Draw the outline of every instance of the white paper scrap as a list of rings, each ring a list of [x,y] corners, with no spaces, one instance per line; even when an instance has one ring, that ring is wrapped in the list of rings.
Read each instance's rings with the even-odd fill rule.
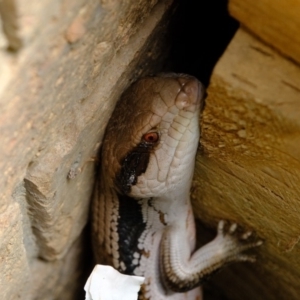
[[[102,265],[96,265],[93,270],[88,279],[85,285],[84,289],[86,293],[86,300],[137,300],[139,290],[145,279],[144,277],[136,276],[132,276],[121,274],[117,270],[110,266]]]

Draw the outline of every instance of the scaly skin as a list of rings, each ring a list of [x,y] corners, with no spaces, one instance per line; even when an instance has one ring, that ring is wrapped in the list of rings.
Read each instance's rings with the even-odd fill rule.
[[[197,300],[202,299],[200,285],[203,279],[223,266],[234,261],[253,261],[252,257],[240,253],[245,250],[257,246],[262,242],[248,242],[249,232],[238,236],[235,224],[228,226],[223,220],[219,223],[217,237],[211,242],[195,251],[195,224],[189,194],[194,168],[196,151],[199,143],[199,114],[203,99],[204,90],[201,84],[193,77],[181,74],[163,74],[156,77],[149,77],[142,79],[130,87],[124,94],[118,103],[107,127],[102,147],[99,175],[95,190],[92,213],[94,252],[98,263],[109,263],[124,274],[144,276],[146,280],[139,295],[139,299],[164,300]]]

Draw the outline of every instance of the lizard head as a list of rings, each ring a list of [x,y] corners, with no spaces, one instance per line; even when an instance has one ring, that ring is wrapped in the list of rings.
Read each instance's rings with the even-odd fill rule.
[[[199,140],[199,112],[203,103],[204,89],[201,83],[194,77],[183,74],[168,73],[141,79],[132,85],[122,96],[117,104],[106,130],[102,150],[102,177],[104,173],[109,186],[116,186],[118,192],[137,198],[156,197],[174,188],[183,185],[192,178],[195,156]]]

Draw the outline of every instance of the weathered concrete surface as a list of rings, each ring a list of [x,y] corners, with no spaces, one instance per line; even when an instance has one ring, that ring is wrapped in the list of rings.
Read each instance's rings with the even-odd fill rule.
[[[3,48],[0,54],[0,128],[2,146],[0,148],[0,168],[2,176],[0,183],[0,221],[1,226],[0,253],[0,299],[74,299],[78,275],[77,262],[80,258],[81,243],[77,241],[87,221],[89,204],[94,175],[93,158],[97,153],[106,123],[120,94],[130,82],[144,73],[159,69],[161,61],[167,53],[166,46],[158,33],[167,23],[172,1],[125,1],[54,1],[16,1],[14,3],[17,14],[10,14],[13,23],[18,25],[15,32],[22,46],[17,52],[8,52]],[[11,37],[7,36],[9,46]]]
[[[265,243],[257,252],[259,254],[257,263],[250,266],[245,264],[242,268],[234,267],[231,272],[232,278],[224,271],[223,281],[217,281],[220,288],[226,290],[230,299],[299,299],[300,287],[300,248],[299,244],[300,222],[300,68],[244,31],[240,29],[228,47],[225,53],[216,66],[212,76],[202,122],[202,148],[197,157],[194,186],[192,194],[196,215],[206,223],[215,226],[218,219],[230,219],[255,230],[260,238],[265,239]]]

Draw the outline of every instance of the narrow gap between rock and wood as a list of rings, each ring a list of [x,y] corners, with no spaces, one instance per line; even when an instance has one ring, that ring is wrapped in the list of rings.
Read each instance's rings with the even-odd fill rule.
[[[220,57],[223,53],[239,26],[238,22],[229,16],[227,8],[227,0],[207,0],[203,1],[181,0],[173,20],[170,27],[170,40],[171,44],[170,63],[174,72],[187,73],[195,76],[206,86],[208,85],[210,76],[215,65]]]

